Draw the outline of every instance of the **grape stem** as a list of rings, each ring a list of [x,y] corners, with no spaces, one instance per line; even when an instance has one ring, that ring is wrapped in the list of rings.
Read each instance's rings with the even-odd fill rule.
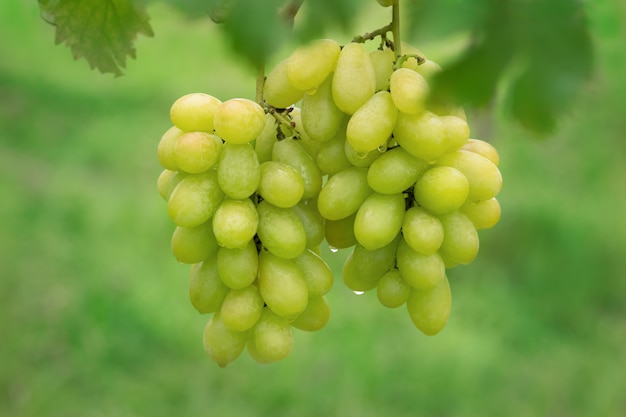
[[[388,32],[392,30],[393,22],[385,26],[371,32],[360,35],[355,36],[352,40],[352,42],[359,43],[363,43],[369,40],[372,40],[378,36],[385,36]]]
[[[394,45],[394,51],[397,58],[402,55],[401,47],[400,24],[400,11],[399,6],[400,0],[393,2],[392,9],[392,20],[390,24],[393,37]]]
[[[295,17],[299,10],[304,0],[290,0],[279,10],[279,14],[283,17],[291,28],[293,28],[294,22]]]

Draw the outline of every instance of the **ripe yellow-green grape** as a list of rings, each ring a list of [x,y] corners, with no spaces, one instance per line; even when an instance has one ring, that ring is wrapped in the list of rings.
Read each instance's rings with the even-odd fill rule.
[[[164,194],[163,195],[166,201],[169,200],[172,193],[177,186],[188,174],[184,172],[180,171],[174,171],[170,177],[167,183],[165,190],[163,190]]]
[[[415,251],[427,255],[434,253],[440,248],[444,236],[443,227],[440,220],[435,216],[429,213],[421,207],[413,206],[405,212],[402,227],[402,232],[405,242]]]
[[[217,107],[214,117],[214,125],[216,134],[225,141],[230,143],[239,144],[247,143],[253,140],[263,131],[265,124],[265,114],[263,108],[258,104],[252,100],[241,98],[234,98],[223,102]]]
[[[257,137],[254,142],[254,147],[259,163],[262,163],[271,160],[271,158],[273,147],[277,140],[276,123],[276,119],[269,113],[265,115],[266,119],[265,125],[261,133]]]
[[[317,254],[308,248],[299,256],[294,259],[295,264],[298,266],[307,284],[308,292],[310,298],[327,294],[331,289],[334,280],[332,271],[326,262]]]
[[[303,181],[304,190],[301,198],[306,199],[312,198],[317,196],[322,187],[322,176],[319,169],[311,157],[302,147],[297,140],[288,138],[277,142],[274,146],[272,156],[273,160],[285,163],[293,167],[300,175]]]
[[[352,166],[363,168],[368,167],[372,164],[374,160],[381,156],[381,150],[386,149],[386,144],[381,145],[380,149],[375,149],[371,151],[367,152],[357,152],[347,140],[344,143],[344,152],[346,157]]]
[[[495,147],[489,143],[485,141],[477,139],[468,139],[468,140],[461,149],[469,151],[480,155],[486,158],[491,161],[494,165],[499,166],[499,155]]]
[[[290,165],[277,161],[267,161],[260,165],[261,174],[258,188],[258,192],[265,200],[278,207],[286,208],[294,206],[302,199],[304,192],[304,181],[298,171]]]
[[[325,231],[324,220],[317,208],[317,199],[309,199],[307,200],[301,200],[299,203],[292,207],[292,209],[299,218],[305,230],[307,241],[306,248],[314,248],[319,246],[325,238]]]
[[[399,68],[392,73],[390,77],[390,95],[395,105],[399,111],[409,114],[417,114],[423,111],[425,107],[425,103],[429,93],[429,88],[428,83],[424,77],[414,70],[407,68]]]
[[[345,113],[352,115],[376,92],[376,75],[368,53],[362,44],[352,42],[345,45],[340,52],[333,77],[332,84],[332,93],[336,106]]]
[[[322,175],[333,175],[348,167],[352,166],[345,153],[346,133],[345,128],[340,128],[335,136],[329,140],[320,144],[319,150],[316,156],[316,163],[319,168]]]
[[[327,323],[330,317],[330,309],[326,298],[322,296],[309,297],[310,298],[306,308],[295,320],[291,322],[292,326],[301,330],[308,331],[316,331],[322,329]]]
[[[232,289],[242,289],[250,285],[256,280],[258,273],[258,254],[255,242],[251,240],[244,248],[231,249],[223,247],[219,248],[217,254],[217,271],[222,282],[228,287]]]
[[[315,160],[322,142],[315,140],[308,135],[303,126],[302,117],[302,110],[298,107],[293,107],[290,113],[291,118],[294,125],[293,129],[295,129],[294,138],[299,138],[299,143],[302,147],[313,160]]]
[[[263,251],[259,254],[259,275],[257,280],[260,292],[267,306],[276,314],[288,320],[294,320],[306,307],[309,295],[307,283],[302,272],[293,259],[282,259],[274,255],[271,252]]]
[[[204,223],[212,217],[215,211],[223,199],[224,195],[218,184],[216,170],[210,170],[201,174],[191,174],[182,179],[172,192],[168,201],[168,214],[175,224],[182,227],[194,227]]]
[[[177,172],[169,169],[164,169],[159,175],[157,182],[157,189],[160,196],[166,201],[168,200],[170,194],[173,189],[169,189],[169,185],[170,181]]]
[[[449,283],[447,277],[443,278],[437,287],[427,290],[421,290],[413,289],[406,303],[409,316],[414,325],[423,333],[430,336],[437,334],[444,328],[448,321],[450,315],[451,305],[451,295]]]
[[[425,111],[416,115],[412,115],[400,112],[393,132],[395,140],[410,154],[429,163],[433,163],[446,152],[449,144],[449,136],[445,134],[445,128],[439,117],[430,111]]]
[[[299,218],[292,209],[276,207],[264,199],[257,207],[259,215],[259,223],[257,233],[265,248],[275,255],[282,258],[291,259],[297,257],[305,250],[307,241],[304,227]]]
[[[399,146],[382,153],[370,166],[367,175],[368,185],[376,192],[384,194],[393,194],[403,192],[413,185],[427,168],[428,166],[424,161],[414,157]]]
[[[225,326],[232,331],[242,332],[250,329],[256,324],[261,315],[264,305],[264,301],[257,286],[251,285],[242,289],[231,289],[223,300],[220,312],[220,317]]]
[[[175,126],[172,126],[164,133],[159,142],[157,149],[157,157],[160,164],[163,168],[175,171],[179,169],[174,156],[174,149],[177,139],[185,133]]]
[[[180,129],[187,132],[195,131],[212,132],[214,129],[214,117],[217,107],[221,104],[220,100],[210,95],[202,93],[191,93],[181,97],[174,102],[170,109],[170,117],[173,124]]]
[[[179,262],[193,264],[201,262],[210,257],[216,256],[218,249],[218,243],[212,229],[210,221],[192,228],[176,227],[171,239],[171,248],[175,257]]]
[[[293,348],[293,331],[292,327],[288,321],[282,317],[278,316],[267,307],[265,307],[257,323],[250,331],[250,338],[247,345],[247,349],[249,354],[252,359],[259,363],[266,364],[278,361],[284,359],[289,355]]]
[[[397,267],[404,280],[413,288],[424,290],[436,287],[445,276],[445,267],[443,259],[437,252],[426,255],[416,252],[402,239],[398,244],[396,256]]]
[[[436,166],[427,170],[419,179],[416,183],[414,189],[415,201],[421,206],[433,213],[440,214],[451,212],[460,208],[465,202],[468,196],[470,186],[468,180],[460,170],[447,166]]]
[[[256,153],[251,144],[239,144],[225,143],[219,161],[217,169],[217,179],[220,187],[227,196],[233,199],[244,199],[249,197],[255,192],[259,185],[261,174],[260,164]]]
[[[221,246],[232,249],[237,248],[243,248],[247,246],[248,242],[252,240],[256,233],[259,222],[259,217],[255,205],[250,199],[236,200],[225,198],[217,209],[212,219],[212,225],[215,237]]]
[[[296,88],[290,83],[287,74],[287,69],[289,58],[286,58],[275,66],[267,75],[264,85],[263,97],[268,104],[276,108],[286,108],[299,101],[303,98],[304,91]]]
[[[501,208],[497,198],[492,198],[488,200],[478,201],[468,201],[461,207],[461,211],[471,220],[477,230],[484,229],[488,229],[494,227],[500,219],[501,215]]]
[[[174,146],[174,158],[179,170],[192,174],[202,173],[214,167],[218,160],[222,150],[223,142],[218,136],[204,132],[188,132],[178,137]]]
[[[328,244],[331,248],[342,249],[354,246],[357,242],[354,232],[354,221],[356,217],[356,212],[345,218],[337,220],[325,220],[325,237]]]
[[[476,256],[479,250],[479,239],[478,234],[474,225],[466,215],[460,211],[450,213],[439,216],[444,230],[444,238],[439,252],[447,265],[445,266],[459,264],[468,264],[472,262]]]
[[[397,118],[398,112],[392,100],[391,94],[387,91],[379,91],[372,96],[356,110],[350,119],[347,126],[346,137],[351,146],[358,153],[364,153],[376,150],[382,145],[386,144],[392,132]]]
[[[239,332],[228,329],[221,319],[219,313],[215,313],[209,320],[205,327],[203,335],[203,343],[205,351],[210,358],[217,363],[220,367],[224,367],[238,358],[248,342],[249,332]]]
[[[393,241],[400,231],[405,210],[405,200],[402,193],[388,194],[373,193],[363,202],[356,215],[354,225],[354,230],[355,236],[360,245],[371,251],[381,248]]]
[[[393,71],[393,66],[395,58],[394,52],[389,48],[384,49],[377,49],[369,53],[370,60],[374,68],[376,79],[376,84],[375,91],[387,90],[389,87],[390,77]]]
[[[342,271],[343,280],[347,287],[354,291],[367,291],[376,287],[377,283],[386,272],[393,267],[396,259],[396,252],[401,236],[398,235],[391,243],[377,250],[370,251],[357,244],[352,252],[345,261]]]
[[[403,55],[410,56],[402,62],[401,67],[411,69],[417,72],[419,67],[418,60],[414,56],[416,55],[424,58],[424,54],[418,49],[413,46],[403,42],[401,44],[401,51]]]
[[[317,141],[323,142],[332,138],[337,132],[345,115],[334,103],[332,93],[332,73],[318,87],[316,93],[305,95],[302,101],[301,110],[302,125],[308,136]]]
[[[496,196],[502,188],[502,176],[497,166],[493,164],[490,160],[476,153],[465,150],[460,150],[442,156],[438,162],[438,165],[449,166],[457,169],[463,173],[469,182],[469,188],[468,201],[476,201],[487,200]]]
[[[470,129],[468,123],[463,119],[457,116],[449,115],[439,116],[445,128],[445,133],[448,137],[448,147],[446,152],[453,152],[463,147],[467,142],[470,136]]]
[[[292,86],[300,90],[311,93],[315,91],[318,87],[328,76],[335,68],[340,52],[340,46],[336,41],[329,39],[320,39],[299,47],[294,50],[288,59],[286,74],[289,81]]]
[[[318,195],[318,208],[321,215],[326,219],[333,220],[337,220],[345,218],[356,212],[363,202],[372,192],[367,183],[367,168],[350,167],[330,177]]]
[[[393,268],[383,275],[377,285],[377,298],[382,305],[389,308],[396,308],[402,306],[408,298],[412,288],[409,285],[403,278],[397,268]]]
[[[217,261],[215,257],[211,257],[201,263],[192,265],[190,273],[190,278],[189,295],[192,306],[201,314],[206,314],[215,312],[219,310],[225,297],[229,290],[220,279],[217,268]]]

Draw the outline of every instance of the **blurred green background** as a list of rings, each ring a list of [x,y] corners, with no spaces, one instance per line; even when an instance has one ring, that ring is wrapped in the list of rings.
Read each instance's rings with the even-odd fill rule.
[[[198,315],[187,300],[188,267],[175,262],[168,245],[173,227],[154,185],[160,171],[156,159],[156,144],[169,125],[168,108],[178,96],[202,90],[221,98],[254,96],[254,71],[232,53],[214,26],[205,20],[190,22],[161,5],[150,7],[155,39],[139,38],[137,61],[129,62],[126,77],[114,78],[90,71],[85,61],[73,62],[69,49],[53,45],[54,29],[40,19],[36,2],[0,1],[0,416],[126,417],[135,416],[530,416],[626,416],[626,175],[626,54],[624,50],[626,7],[616,1],[587,2],[596,51],[596,76],[580,95],[556,136],[541,141],[507,122],[497,107],[492,118],[483,113],[470,114],[475,136],[490,140],[500,150],[505,186],[500,198],[504,214],[497,228],[481,232],[481,252],[474,264],[450,270],[454,306],[449,324],[438,337],[424,337],[412,326],[405,309],[389,310],[379,305],[374,294],[356,296],[343,287],[338,272],[345,252],[332,257],[338,282],[329,297],[333,314],[327,327],[318,333],[297,332],[294,351],[287,360],[267,366],[257,365],[246,355],[221,370],[202,351],[201,334],[206,318]]]

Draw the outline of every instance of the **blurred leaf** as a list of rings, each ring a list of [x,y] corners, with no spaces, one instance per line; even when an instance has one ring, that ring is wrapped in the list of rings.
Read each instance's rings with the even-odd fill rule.
[[[149,36],[153,35],[148,16],[143,9],[134,4],[131,0],[93,0],[89,1],[73,0],[39,0],[40,10],[45,19],[56,27],[55,43],[64,43],[71,48],[74,59],[85,58],[88,62],[91,68],[96,68],[104,73],[112,73],[118,76],[123,74],[121,69],[125,67],[127,55],[135,59],[134,40],[139,33]]]
[[[324,37],[330,28],[337,27],[345,31],[350,30],[355,19],[364,6],[363,0],[309,0],[304,2],[298,16],[297,35],[301,40],[309,40],[316,37]],[[365,0],[373,2],[375,0]],[[355,33],[350,35],[357,35]]]
[[[409,39],[418,39],[428,41],[440,39],[456,32],[464,32],[473,29],[477,22],[484,21],[489,12],[489,0],[406,0],[401,5],[407,27],[405,33]]]

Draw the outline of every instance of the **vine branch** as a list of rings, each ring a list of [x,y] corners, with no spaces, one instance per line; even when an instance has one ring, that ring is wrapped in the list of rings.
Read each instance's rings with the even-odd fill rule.
[[[291,28],[293,28],[295,18],[304,0],[289,0],[279,11],[279,15],[283,17]]]
[[[395,1],[392,6],[392,21],[390,25],[393,37],[395,54],[397,58],[402,56],[401,46],[400,25],[400,16],[399,1]]]
[[[359,43],[363,43],[369,40],[371,40],[379,36],[385,36],[388,32],[392,30],[393,22],[389,24],[374,31],[360,35],[355,36],[352,40],[352,42]]]

